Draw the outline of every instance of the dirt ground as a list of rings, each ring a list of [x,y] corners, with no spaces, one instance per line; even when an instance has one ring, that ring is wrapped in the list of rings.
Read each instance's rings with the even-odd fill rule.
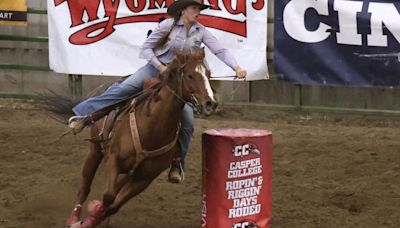
[[[187,161],[186,180],[182,185],[174,185],[166,182],[166,171],[143,193],[129,202],[110,222],[109,227],[120,228],[160,228],[164,227],[187,228],[200,228],[201,206],[201,149],[200,136],[204,130],[212,128],[250,128],[267,129],[273,132],[274,143],[273,166],[273,228],[363,228],[400,227],[400,118],[390,118],[359,116],[346,116],[319,114],[275,112],[248,110],[222,110],[219,114],[207,119],[197,118],[195,135]],[[31,109],[29,105],[9,100],[0,100],[0,228],[45,228],[62,227],[72,208],[78,185],[80,170],[87,152],[88,143],[83,140],[88,132],[78,136],[68,136],[56,143],[52,142],[66,130],[65,126],[58,123],[39,110]],[[100,199],[103,188],[103,174],[101,170],[97,176],[89,199]]]

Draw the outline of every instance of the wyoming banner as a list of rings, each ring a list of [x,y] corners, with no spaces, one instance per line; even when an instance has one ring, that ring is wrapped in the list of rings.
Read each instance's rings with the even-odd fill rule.
[[[27,7],[25,1],[26,0],[0,0],[0,25],[26,25],[27,17]]]
[[[275,38],[274,61],[275,69],[286,80],[297,83],[307,84],[362,86],[400,86],[400,2],[393,0],[379,1],[373,0],[280,0],[275,2]]]
[[[147,62],[139,57],[140,47],[147,37],[148,31],[157,27],[159,19],[165,15],[168,7],[174,0],[145,0],[141,1],[125,0],[93,0],[89,1],[63,0],[48,0],[49,38],[50,68],[59,73],[121,76],[131,74]],[[210,9],[203,10],[199,20],[231,52],[241,66],[248,71],[249,80],[263,79],[267,77],[266,48],[267,40],[267,0],[203,0],[204,4],[213,5]],[[213,76],[230,78],[235,73],[206,49],[206,60],[211,69]]]

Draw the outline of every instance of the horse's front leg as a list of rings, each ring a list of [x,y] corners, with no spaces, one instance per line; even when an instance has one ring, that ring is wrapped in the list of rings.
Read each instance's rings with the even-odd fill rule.
[[[130,175],[126,176],[127,178],[125,183],[119,191],[117,195],[113,204],[106,208],[105,213],[105,217],[108,217],[118,212],[118,211],[126,202],[146,189],[155,178],[164,170],[169,166],[169,162],[164,162],[165,160],[169,161],[170,155],[166,154],[166,155],[155,158],[150,161],[144,161],[136,170],[133,174],[133,176]]]
[[[87,157],[82,170],[80,188],[79,188],[75,205],[66,223],[67,226],[79,221],[81,216],[81,206],[86,200],[90,192],[90,187],[96,172],[103,158],[103,155],[101,150],[101,146],[98,144],[91,144],[89,153]]]
[[[117,195],[115,200],[113,204],[106,208],[105,215],[105,217],[108,217],[118,212],[119,209],[128,201],[133,197],[137,195],[146,189],[150,184],[153,180],[155,178],[148,178],[150,179],[145,178],[138,180],[133,180],[131,177],[127,182],[121,189]]]
[[[103,203],[99,201],[92,201],[90,206],[89,212],[90,216],[81,223],[73,224],[70,228],[94,228],[96,227],[107,218],[116,213],[127,201],[141,192],[152,182],[152,179],[142,179],[134,182],[130,177],[127,183],[122,187],[120,191],[117,195],[113,203],[106,208]]]
[[[82,222],[74,224],[70,228],[92,228],[96,227],[106,218],[105,213],[106,209],[114,202],[117,192],[115,191],[117,190],[116,183],[118,178],[119,172],[118,159],[116,154],[108,150],[108,157],[106,163],[107,185],[106,191],[103,196],[103,202],[95,200],[89,203],[88,208],[90,216]]]
[[[109,157],[107,161],[107,169],[106,167],[107,175],[107,189],[103,196],[103,203],[106,208],[113,203],[117,194],[117,184],[118,176],[120,172],[117,155],[116,154],[109,151]]]

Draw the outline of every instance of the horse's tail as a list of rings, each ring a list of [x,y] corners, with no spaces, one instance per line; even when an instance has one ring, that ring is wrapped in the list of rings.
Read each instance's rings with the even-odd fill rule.
[[[36,106],[43,110],[44,110],[52,114],[51,116],[56,120],[62,123],[67,124],[70,116],[74,115],[72,108],[83,100],[83,98],[73,98],[63,95],[57,94],[56,92],[49,90],[48,92],[35,95]]]
[[[48,92],[37,94],[35,98],[37,106],[41,109],[47,111],[52,114],[51,117],[60,122],[68,125],[68,118],[76,114],[71,109],[82,101],[86,99],[100,94],[110,86],[113,82],[112,82],[102,84],[93,90],[85,96],[71,98],[70,96],[61,95],[49,89],[47,90]]]

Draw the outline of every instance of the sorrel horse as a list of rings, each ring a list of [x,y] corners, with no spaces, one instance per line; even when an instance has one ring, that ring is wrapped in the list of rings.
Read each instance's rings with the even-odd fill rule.
[[[204,64],[204,48],[197,51],[189,53],[181,52],[176,52],[176,58],[168,67],[166,71],[161,77],[161,81],[145,91],[140,96],[136,97],[130,108],[120,114],[113,127],[113,135],[104,148],[101,142],[93,142],[83,168],[80,186],[74,208],[67,222],[67,227],[74,228],[93,228],[110,216],[114,214],[129,200],[147,188],[152,181],[163,171],[169,167],[177,151],[177,136],[180,124],[180,115],[186,102],[200,108],[204,114],[208,115],[215,111],[217,104],[209,82],[210,72]],[[104,160],[106,172],[106,188],[102,201],[95,202],[90,207],[88,218],[81,220],[81,206],[87,199],[92,181],[99,166]],[[92,137],[98,136],[102,125],[101,119],[92,125],[91,130]]]

